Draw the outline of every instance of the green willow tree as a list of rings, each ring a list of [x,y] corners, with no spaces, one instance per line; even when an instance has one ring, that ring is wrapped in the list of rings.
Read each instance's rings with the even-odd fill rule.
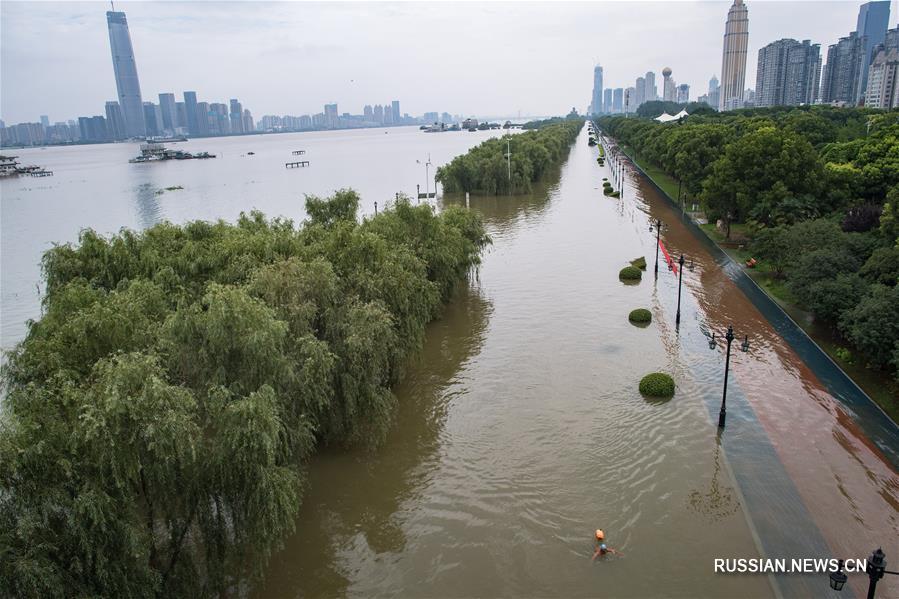
[[[518,194],[531,192],[533,182],[539,181],[551,167],[558,165],[567,153],[585,121],[578,119],[566,119],[561,121],[549,121],[540,124],[538,128],[504,138],[496,138],[485,141],[437,170],[436,178],[448,193],[469,192],[496,195],[512,193]],[[511,164],[506,160],[507,139],[511,153]],[[509,172],[511,166],[511,178]]]
[[[475,266],[488,239],[476,214],[454,207],[439,213],[401,198],[394,208],[357,223],[358,195],[343,189],[330,198],[307,197],[307,222],[297,229],[290,221],[243,214],[236,224],[195,222],[179,226],[163,223],[140,233],[125,231],[108,239],[86,230],[77,245],[56,246],[43,257],[47,288],[42,319],[31,324],[27,337],[10,355],[2,376],[7,395],[0,418],[0,588],[13,596],[211,596],[234,590],[255,575],[293,527],[306,483],[302,465],[318,446],[379,442],[386,433],[397,401],[390,390],[407,358],[421,346],[426,324],[437,316],[455,284]]]

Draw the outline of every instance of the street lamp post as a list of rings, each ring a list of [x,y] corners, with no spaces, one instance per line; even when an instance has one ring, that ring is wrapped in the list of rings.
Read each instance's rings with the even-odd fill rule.
[[[881,547],[873,551],[866,564],[866,572],[869,578],[869,585],[867,595],[867,599],[874,599],[877,583],[886,574],[899,575],[899,572],[886,570],[886,557]],[[847,580],[847,576],[843,572],[844,560],[840,559],[838,562],[838,571],[830,573],[830,587],[834,590],[841,591]]]
[[[655,222],[655,226],[657,234],[657,240],[654,272],[656,279],[658,276],[659,257],[660,235],[661,229],[663,223],[658,217]],[[651,221],[649,228],[649,232],[653,232],[653,225]]]
[[[729,324],[725,337],[727,343],[724,382],[721,407],[719,413],[719,420],[718,424],[719,428],[725,427],[726,413],[726,398],[729,369],[729,362],[732,342],[735,338],[732,325]],[[744,353],[748,351],[750,346],[747,334],[741,345],[741,349]],[[709,345],[710,349],[715,349],[717,345],[714,332],[709,341]]]
[[[679,327],[681,315],[681,290],[683,273],[683,269],[685,261],[683,254],[681,254],[678,262],[680,267],[679,271],[678,290],[678,297],[676,317],[676,327]]]

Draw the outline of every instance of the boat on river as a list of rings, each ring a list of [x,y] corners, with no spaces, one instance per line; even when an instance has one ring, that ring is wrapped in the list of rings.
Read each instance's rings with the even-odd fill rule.
[[[10,156],[0,155],[0,177],[7,177],[23,175],[43,177],[46,176],[52,176],[53,172],[36,165],[32,165],[24,166],[19,163],[16,156]]]
[[[194,154],[187,151],[167,149],[163,144],[154,142],[141,144],[141,155],[129,160],[129,163],[142,163],[172,160],[205,159],[217,157],[207,152],[202,152]]]

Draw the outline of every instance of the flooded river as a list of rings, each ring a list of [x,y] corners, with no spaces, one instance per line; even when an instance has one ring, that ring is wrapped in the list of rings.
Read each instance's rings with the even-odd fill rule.
[[[714,574],[715,558],[816,557],[862,558],[881,545],[893,566],[899,561],[899,476],[893,463],[867,436],[856,418],[835,399],[736,286],[655,189],[627,165],[621,200],[603,196],[600,182],[612,172],[596,164],[597,149],[588,147],[584,130],[557,175],[529,196],[470,198],[470,207],[482,213],[493,242],[480,266],[429,330],[424,349],[395,391],[400,401],[396,422],[385,444],[377,449],[319,453],[309,464],[309,485],[294,533],[273,557],[255,597],[521,597],[675,597],[864,596],[868,578],[853,574],[843,594],[830,593],[827,575]],[[301,218],[282,193],[255,194],[271,185],[260,170],[258,182],[227,183],[241,192],[218,202],[213,181],[193,196],[142,196],[135,187],[119,209],[121,225],[141,226],[159,218],[229,218],[250,207]],[[404,165],[396,171],[359,166],[365,204],[424,182],[414,158],[431,151],[445,161],[472,143],[465,135],[429,137],[415,132],[391,151]],[[723,348],[709,349],[707,333],[722,335],[728,324],[750,337],[751,352],[731,355],[727,428],[720,434],[716,425],[724,371]],[[654,280],[655,235],[648,228],[651,217],[667,222],[661,239],[673,255],[685,254],[694,267],[684,272],[681,325],[674,327],[678,280],[663,262]],[[655,370],[671,373],[679,386],[671,401],[649,402],[636,390],[640,377]],[[345,160],[345,170],[307,186],[315,194],[353,183],[354,160]],[[618,270],[640,255],[650,263],[638,286],[619,283]],[[592,533],[603,527],[609,545],[622,553],[592,562]],[[346,151],[379,147],[381,132],[344,133],[360,137]],[[638,306],[652,310],[653,324],[640,329],[628,323],[627,314]],[[877,596],[899,596],[896,577],[886,576]],[[4,272],[7,258],[7,213],[13,206],[4,189]],[[56,223],[57,239],[71,239],[74,223]],[[151,186],[180,183],[175,176],[154,178]],[[287,180],[282,168],[267,175]],[[444,198],[443,203],[465,203],[465,198]],[[9,304],[4,273],[4,313]]]
[[[337,596],[684,596],[755,597],[829,592],[827,575],[770,577],[763,575],[714,575],[713,559],[789,555],[797,557],[863,557],[878,544],[896,543],[898,476],[833,401],[679,221],[679,215],[630,169],[621,201],[603,196],[600,179],[611,171],[599,167],[583,132],[555,181],[528,197],[471,198],[470,206],[483,214],[494,243],[478,272],[430,330],[425,350],[397,391],[402,409],[386,445],[378,450],[321,455],[310,464],[310,490],[293,536],[273,561],[257,597]],[[751,335],[752,352],[731,356],[730,425],[719,439],[716,425],[724,361],[722,350],[710,352],[704,330],[723,332],[729,323]],[[679,331],[674,328],[677,281],[664,264],[657,282],[652,277],[655,237],[648,229],[650,216],[669,223],[661,238],[674,255],[684,252],[694,264],[684,277],[683,319]],[[640,377],[655,370],[673,373],[678,392],[669,402],[647,402],[636,390]],[[617,271],[641,254],[651,263],[639,286],[619,283]],[[607,532],[609,545],[624,553],[592,563],[591,532],[600,526]],[[655,319],[647,329],[629,325],[627,313],[637,307],[649,307]]]

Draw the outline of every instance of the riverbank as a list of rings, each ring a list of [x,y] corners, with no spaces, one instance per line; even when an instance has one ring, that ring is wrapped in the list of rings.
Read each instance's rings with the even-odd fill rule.
[[[857,351],[839,338],[831,331],[818,325],[810,314],[795,303],[795,299],[781,280],[775,279],[764,265],[750,270],[743,265],[752,256],[742,243],[726,242],[723,236],[712,223],[706,223],[700,213],[690,212],[690,217],[708,238],[733,260],[761,290],[785,312],[829,357],[857,385],[895,422],[899,422],[899,382],[885,373],[868,368],[853,359]],[[661,190],[674,205],[678,205],[678,182],[658,167],[635,158],[633,149],[626,145],[619,145],[623,152]],[[732,225],[732,235],[741,233],[737,225]]]

